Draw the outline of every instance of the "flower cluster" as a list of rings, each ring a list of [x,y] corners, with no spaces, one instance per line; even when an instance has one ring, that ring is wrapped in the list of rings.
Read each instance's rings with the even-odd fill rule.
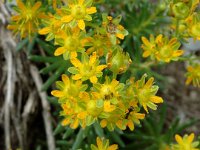
[[[174,144],[172,145],[170,150],[200,150],[200,149],[196,147],[199,145],[199,142],[195,141],[193,141],[194,139],[194,133],[189,134],[191,135],[184,135],[183,138],[179,135],[176,135],[175,137],[177,144]]]
[[[92,0],[70,0],[64,1],[58,7],[56,1],[53,2],[53,11],[49,12],[43,16],[39,9],[42,2],[38,2],[33,6],[28,2],[24,4],[19,0],[17,2],[19,15],[13,17],[16,25],[21,26],[15,30],[21,30],[21,36],[24,37],[27,33],[31,35],[37,29],[39,34],[46,35],[46,41],[53,41],[56,47],[54,54],[56,56],[62,55],[64,60],[69,60],[70,66],[67,73],[62,75],[62,81],[57,81],[56,84],[58,90],[54,90],[50,93],[57,98],[63,110],[60,113],[64,118],[62,122],[63,125],[70,125],[71,128],[77,128],[79,125],[84,128],[96,122],[100,122],[101,127],[106,127],[110,130],[114,130],[115,126],[124,131],[127,127],[134,131],[135,124],[139,124],[141,120],[145,118],[145,112],[149,113],[149,108],[153,110],[157,109],[157,103],[162,103],[163,99],[156,95],[159,86],[154,85],[153,77],[146,81],[147,75],[143,75],[141,79],[137,80],[132,78],[124,83],[120,83],[117,79],[117,75],[126,72],[132,62],[128,53],[123,51],[123,48],[119,45],[121,40],[123,40],[128,33],[126,29],[120,24],[122,16],[118,16],[114,18],[106,14],[102,14],[102,20],[97,26],[93,17],[97,10]],[[175,58],[183,52],[179,51],[175,40],[169,41],[161,36],[156,43],[159,47],[167,47],[163,50],[160,50],[160,53],[156,54],[156,58],[161,60],[168,61]],[[163,51],[167,51],[170,46],[172,47],[171,53],[166,55]],[[144,39],[146,46],[149,47],[151,43]],[[9,28],[13,27],[10,24]]]
[[[156,38],[152,35],[150,35],[150,39],[148,40],[147,38],[143,37],[142,38],[143,45],[142,46],[143,51],[144,49],[143,56],[144,57],[149,57],[153,60],[155,60],[169,63],[172,60],[177,60],[179,56],[180,56],[183,54],[183,50],[179,50],[180,45],[181,45],[176,38],[168,39],[167,37],[163,37],[163,35],[159,34]]]
[[[200,2],[199,0],[189,0],[191,1],[185,0],[172,0],[170,3],[170,12],[172,20],[172,29],[174,29],[177,35],[178,34],[182,36],[180,37],[191,37],[196,39],[200,39],[200,27],[199,29],[200,23],[200,17],[199,12],[196,12],[196,10]]]

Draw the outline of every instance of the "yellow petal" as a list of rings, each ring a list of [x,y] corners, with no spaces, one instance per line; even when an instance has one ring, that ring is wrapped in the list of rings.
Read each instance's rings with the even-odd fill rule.
[[[96,76],[94,76],[90,77],[90,79],[91,83],[95,84],[93,83],[97,83],[98,80]]]
[[[89,64],[92,66],[95,64],[97,56],[96,57],[96,52],[95,52],[91,55],[93,56],[90,56]]]
[[[65,53],[66,49],[64,47],[60,47],[56,49],[54,53],[55,56],[58,56],[64,53]]]
[[[105,128],[107,126],[107,122],[104,118],[103,120],[101,120],[100,124],[102,128]]]
[[[150,51],[144,51],[142,56],[145,58],[149,56],[151,53]]]
[[[87,115],[87,112],[85,111],[80,113],[76,116],[80,119],[85,119]]]
[[[78,4],[81,5],[83,5],[83,2],[86,0],[78,0]]]
[[[87,14],[92,14],[97,12],[96,7],[91,7],[86,9]]]
[[[127,124],[127,125],[130,129],[132,132],[134,130],[134,126],[133,121],[129,120]]]
[[[41,5],[41,2],[36,2],[34,6],[32,8],[33,13],[34,12],[38,10],[38,9]]]
[[[149,113],[147,107],[147,105],[143,103],[142,105],[144,109],[147,113]]]
[[[193,72],[194,68],[192,66],[188,66],[187,69],[187,71],[192,72]]]
[[[82,30],[86,29],[85,28],[85,24],[83,20],[78,20],[78,27]]]
[[[61,124],[63,125],[61,126],[65,126],[69,124],[70,123],[70,119],[64,119]]]
[[[67,16],[62,17],[61,21],[65,23],[67,23],[71,21],[72,21],[73,17],[71,15],[67,15]]]
[[[192,142],[194,139],[194,133],[191,133],[188,137],[188,142],[191,143],[192,143]]]
[[[188,77],[185,83],[187,85],[189,85],[192,81],[192,77]]]
[[[116,37],[117,37],[123,40],[124,39],[124,35],[120,33],[116,33]]]
[[[142,42],[147,46],[151,45],[151,43],[146,39],[148,38],[142,37]]]
[[[64,97],[65,95],[63,91],[55,90],[54,89],[51,93],[53,96],[58,97]]]
[[[173,57],[177,57],[183,55],[184,51],[182,50],[178,50],[173,53]]]
[[[114,79],[113,79],[111,83],[112,87],[116,87],[119,83],[119,81],[118,81]]]
[[[104,147],[103,146],[102,140],[98,137],[97,136],[96,143],[97,141],[97,145],[100,149],[100,147]]]
[[[163,103],[163,99],[161,97],[157,96],[151,96],[150,100],[154,103]]]
[[[77,58],[74,58],[70,60],[73,65],[78,68],[81,67],[82,64],[81,63]]]
[[[70,59],[78,57],[77,56],[77,52],[71,52],[70,55]]]
[[[17,0],[16,3],[17,1],[17,5],[22,12],[26,10],[26,8],[24,4],[21,0]]]
[[[69,126],[73,129],[76,129],[78,127],[79,123],[78,119],[77,119]]]
[[[99,72],[100,72],[108,66],[106,65],[100,65],[96,67],[96,71]]]
[[[74,80],[78,80],[82,78],[81,74],[77,74],[73,76],[72,79]]]
[[[178,144],[183,144],[183,141],[180,135],[176,134],[175,137],[176,140]]]
[[[112,144],[114,145],[109,146],[107,150],[117,150],[118,149],[118,145],[116,144]]]
[[[156,38],[155,42],[157,43],[161,43],[162,41],[163,35],[161,34],[159,34]]]
[[[111,105],[110,102],[111,101],[105,101],[104,104],[104,111],[107,112],[113,112],[111,111],[115,110],[115,106]]]
[[[37,32],[42,35],[48,34],[51,30],[51,28],[50,27],[46,27],[41,29]]]
[[[15,15],[17,16],[12,16],[11,19],[13,21],[17,21],[22,17],[19,15]]]
[[[137,113],[135,113],[136,118],[139,119],[144,119],[145,118],[145,114]]]
[[[67,75],[63,74],[62,75],[62,80],[66,86],[67,85],[69,84],[69,79]]]
[[[152,76],[146,83],[144,87],[146,88],[150,88],[152,86],[154,79]]]

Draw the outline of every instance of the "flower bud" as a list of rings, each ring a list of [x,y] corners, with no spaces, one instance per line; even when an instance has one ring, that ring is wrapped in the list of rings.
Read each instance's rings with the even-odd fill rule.
[[[128,53],[123,53],[122,49],[118,49],[113,52],[108,53],[106,61],[109,69],[114,73],[116,74],[120,74],[125,72],[128,68],[129,66],[132,62]]]
[[[172,11],[174,16],[179,19],[184,19],[189,15],[189,11],[190,11],[188,6],[184,3],[183,2],[179,2],[175,4],[172,6]]]

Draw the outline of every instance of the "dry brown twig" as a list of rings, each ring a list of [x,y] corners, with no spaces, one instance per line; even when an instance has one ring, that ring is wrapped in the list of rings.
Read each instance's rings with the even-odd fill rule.
[[[47,140],[48,150],[55,150],[55,142],[53,134],[50,110],[50,106],[47,100],[47,95],[45,92],[41,92],[42,80],[37,69],[34,65],[31,65],[30,70],[24,70],[24,63],[19,56],[16,51],[16,43],[13,39],[10,31],[6,30],[5,28],[7,20],[10,16],[4,5],[0,1],[0,50],[3,49],[3,54],[6,61],[6,70],[3,77],[4,79],[6,76],[6,82],[4,83],[0,77],[0,84],[1,82],[0,89],[5,95],[4,106],[2,106],[0,113],[0,117],[3,113],[4,118],[5,142],[5,146],[7,150],[10,150],[12,147],[12,139],[11,135],[13,132],[11,123],[13,124],[17,138],[19,142],[19,145],[22,150],[30,148],[26,147],[27,133],[28,133],[27,128],[28,120],[30,119],[29,116],[35,108],[37,106],[35,98],[37,94],[40,97],[43,110],[42,112],[45,128]],[[26,101],[24,106],[22,106],[22,102],[24,91],[28,91],[27,96],[28,94],[28,98]],[[36,87],[30,87],[31,83],[34,81]],[[32,81],[29,76],[31,74],[33,81]],[[23,71],[28,72],[26,75]],[[19,111],[23,110],[22,113]]]

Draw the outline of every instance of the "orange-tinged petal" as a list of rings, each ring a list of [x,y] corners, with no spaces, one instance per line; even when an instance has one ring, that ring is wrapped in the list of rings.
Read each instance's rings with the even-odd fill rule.
[[[92,14],[97,12],[96,7],[91,7],[86,9],[87,14]]]
[[[118,145],[116,144],[112,144],[114,145],[109,146],[107,150],[117,150],[118,149]]]
[[[177,57],[183,55],[184,51],[182,50],[178,50],[173,53],[173,57]]]
[[[146,88],[150,88],[152,86],[154,79],[152,76],[146,83],[144,87]]]
[[[115,110],[115,106],[111,105],[110,102],[111,101],[105,101],[104,104],[104,111],[107,112],[113,112],[111,111]]]
[[[142,42],[147,46],[151,45],[151,44],[146,37],[142,37]]]
[[[134,130],[134,126],[133,121],[129,120],[127,124],[127,125],[130,129],[132,132]]]
[[[62,17],[61,21],[65,23],[67,23],[73,20],[73,17],[71,15],[67,15],[67,16]]]
[[[19,15],[15,15],[17,16],[12,16],[11,19],[13,21],[17,21],[22,17]]]
[[[162,41],[163,35],[161,34],[159,34],[156,38],[155,42],[157,43],[161,43]]]
[[[119,83],[120,82],[115,79],[113,79],[111,83],[112,87],[116,87]]]
[[[95,64],[97,56],[96,57],[96,52],[94,52],[90,57],[89,64],[92,66]]]
[[[78,127],[79,123],[78,119],[77,119],[69,126],[73,129],[76,129]]]
[[[62,75],[62,80],[66,86],[67,85],[70,83],[69,78],[67,75],[63,74]]]
[[[41,29],[37,32],[42,35],[48,34],[51,30],[51,28],[50,27],[46,27]]]
[[[189,85],[192,81],[192,77],[188,77],[185,83],[187,85]]]
[[[191,143],[192,143],[192,142],[194,139],[194,133],[191,133],[188,137],[188,142]]]
[[[120,33],[116,33],[116,37],[117,37],[123,40],[124,39],[124,35]]]
[[[195,69],[191,66],[188,66],[187,69],[187,71],[191,72]]]
[[[178,144],[183,144],[183,141],[180,135],[176,134],[175,137],[176,140]]]
[[[53,90],[51,93],[53,96],[58,97],[64,97],[65,95],[66,94],[62,91],[57,90]]]
[[[151,96],[150,100],[154,103],[163,103],[163,99],[161,97],[157,96]]]
[[[144,109],[147,113],[149,113],[147,107],[147,105],[143,103],[142,105]]]
[[[64,47],[60,47],[56,49],[54,53],[55,56],[58,56],[66,52],[66,49]]]
[[[103,120],[101,120],[100,124],[102,128],[105,128],[107,126],[107,122],[104,118]]]
[[[33,5],[32,10],[34,12],[38,10],[36,9],[39,9],[41,5],[41,2],[36,2],[34,6]]]
[[[99,72],[100,72],[108,66],[106,65],[100,65],[96,67],[96,71]]]
[[[26,10],[26,8],[24,4],[21,0],[18,0],[16,1],[17,5],[22,12]]]
[[[70,60],[72,64],[76,67],[79,67],[77,68],[81,67],[82,64],[81,63],[77,58],[74,58]]]
[[[82,30],[86,29],[85,28],[85,24],[83,20],[78,20],[78,27]]]
[[[77,52],[71,52],[70,56],[71,60],[72,58],[76,58],[77,56]]]
[[[80,119],[85,119],[87,115],[87,112],[85,111],[80,113],[76,116]]]
[[[70,119],[64,119],[61,124],[63,125],[61,126],[65,126],[69,124],[70,123]]]
[[[86,0],[78,0],[78,4],[81,5],[83,5],[83,2]]]
[[[145,118],[145,114],[137,113],[135,113],[136,118],[139,119],[144,119]]]
[[[150,51],[144,51],[142,56],[145,58],[149,56],[151,53]]]
[[[78,80],[82,78],[82,75],[81,74],[77,74],[73,76],[72,77],[73,80]]]
[[[90,77],[90,79],[91,83],[95,84],[93,83],[97,83],[98,80],[96,76],[94,76]]]
[[[96,140],[98,148],[101,149],[102,149],[103,145],[102,141],[98,136]]]

